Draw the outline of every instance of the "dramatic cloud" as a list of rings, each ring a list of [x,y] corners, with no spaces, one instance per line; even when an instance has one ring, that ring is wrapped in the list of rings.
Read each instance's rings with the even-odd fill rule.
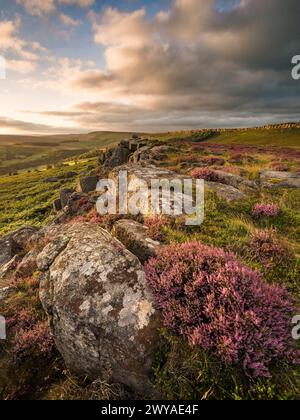
[[[108,7],[101,16],[91,14],[95,42],[105,47],[106,70],[82,73],[74,82],[74,87],[103,91],[110,88],[112,96],[126,98],[132,103],[149,110],[169,112],[192,112],[199,117],[209,112],[225,112],[244,113],[258,111],[262,114],[282,117],[290,112],[297,113],[296,106],[292,104],[292,98],[296,96],[295,86],[290,76],[290,59],[297,52],[300,38],[300,26],[298,20],[300,9],[299,1],[264,0],[259,2],[254,0],[243,0],[225,11],[221,11],[213,0],[202,0],[199,8],[199,0],[176,0],[170,10],[161,12],[151,19],[147,18],[144,8],[129,14]]]

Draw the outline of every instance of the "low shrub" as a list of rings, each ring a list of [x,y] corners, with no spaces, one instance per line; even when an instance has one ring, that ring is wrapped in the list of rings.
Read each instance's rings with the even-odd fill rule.
[[[234,255],[218,248],[211,248],[196,241],[180,245],[172,245],[164,248],[156,258],[150,260],[145,266],[146,276],[162,314],[164,325],[175,333],[188,339],[190,345],[199,347],[217,357],[227,366],[239,365],[249,377],[269,377],[272,364],[285,360],[293,361],[299,356],[292,348],[290,324],[294,311],[293,301],[290,295],[282,288],[265,283],[260,273],[242,265]]]
[[[251,236],[249,246],[250,253],[253,258],[257,261],[264,265],[265,268],[268,269],[274,265],[278,266],[283,264],[292,258],[291,254],[287,247],[277,238],[275,229],[265,229],[261,230],[256,230]]]
[[[274,217],[278,216],[280,210],[279,207],[275,204],[271,204],[259,203],[255,205],[252,211],[252,216],[257,218],[260,217]]]
[[[215,182],[219,182],[222,180],[220,176],[213,170],[208,168],[197,168],[191,171],[191,176],[194,178],[198,179],[202,179],[206,181]]]
[[[163,216],[157,215],[159,216],[151,216],[146,218],[144,223],[147,228],[148,226],[148,234],[151,239],[162,242],[164,239],[164,235],[163,228],[166,223],[166,221]]]
[[[54,349],[54,345],[49,326],[47,322],[38,322],[30,328],[22,329],[17,333],[14,346],[12,350],[16,364],[21,362],[28,357],[32,358],[37,357],[50,358]]]

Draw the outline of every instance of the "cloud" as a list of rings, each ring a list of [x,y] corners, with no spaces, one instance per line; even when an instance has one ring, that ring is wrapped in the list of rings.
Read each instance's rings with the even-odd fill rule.
[[[33,16],[37,16],[41,17],[45,14],[53,13],[54,12],[56,8],[54,0],[17,0],[17,3],[23,6],[27,11],[27,12]]]
[[[33,71],[36,67],[36,63],[40,58],[40,53],[47,53],[47,49],[41,46],[39,42],[33,42],[27,41],[19,37],[18,33],[22,22],[18,16],[15,20],[5,21],[0,21],[0,53],[5,55],[6,61],[6,68],[21,73],[25,73]]]
[[[49,125],[43,124],[38,124],[4,117],[0,117],[0,129],[7,129],[16,131],[32,133],[41,134],[59,134],[75,132],[82,132],[82,130],[76,129],[69,127],[54,127]]]
[[[72,17],[62,13],[62,14],[59,15],[61,22],[67,26],[78,26],[82,24],[83,23],[79,20],[73,19]]]
[[[27,11],[27,12],[33,16],[39,16],[39,17],[50,14],[55,12],[60,4],[63,5],[67,5],[78,6],[83,8],[91,6],[95,3],[95,0],[16,0],[18,4],[22,5]],[[67,23],[68,25],[71,23]]]

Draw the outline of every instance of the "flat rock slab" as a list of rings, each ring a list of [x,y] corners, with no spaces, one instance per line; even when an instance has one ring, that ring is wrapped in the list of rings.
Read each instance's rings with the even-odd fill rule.
[[[276,171],[262,171],[260,174],[261,179],[265,181],[266,180],[270,180],[275,179],[280,180],[295,179],[300,178],[299,174],[290,172]]]
[[[240,190],[229,185],[213,182],[205,182],[205,184],[208,188],[209,189],[215,192],[219,198],[223,199],[230,203],[231,202],[238,201],[246,198],[247,196],[246,194],[240,191]]]
[[[123,243],[126,247],[129,250],[135,255],[137,256],[142,263],[146,262],[148,259],[155,256],[157,251],[161,246],[160,242],[151,239],[148,234],[149,229],[141,224],[135,221],[131,220],[119,220],[114,226],[113,231],[113,235]]]
[[[117,167],[110,173],[109,177],[117,181],[120,171],[127,171],[128,175],[128,181],[135,179],[140,179],[147,182],[148,186],[152,185],[151,184],[151,180],[156,179],[165,179],[169,180],[178,179],[187,179],[191,177],[189,177],[178,174],[176,172],[165,169],[159,168],[155,166],[151,165],[143,166],[136,164],[129,165],[125,165]]]
[[[300,188],[300,177],[299,173],[284,172],[276,171],[263,171],[260,176],[261,176],[262,185],[263,187],[272,189],[277,188],[292,188],[296,189]]]

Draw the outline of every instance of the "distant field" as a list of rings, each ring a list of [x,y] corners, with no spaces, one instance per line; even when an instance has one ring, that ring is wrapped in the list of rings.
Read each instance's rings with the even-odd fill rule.
[[[130,135],[126,133],[98,132],[100,133],[93,133],[80,135],[50,136],[41,136],[37,137],[31,136],[12,136],[0,135],[0,175],[8,174],[10,172],[15,172],[24,169],[35,168],[42,165],[55,164],[65,159],[77,156],[97,148],[104,148],[115,145],[122,139]]]
[[[87,166],[97,166],[97,159],[82,160],[71,166],[56,167],[51,169],[40,171],[34,171],[30,173],[24,173],[13,176],[0,176],[0,236],[10,231],[15,230],[25,225],[33,225],[40,227],[47,223],[52,213],[52,206],[54,199],[59,197],[59,191],[63,188],[67,188],[74,187],[76,183],[76,178],[70,180],[64,179],[64,175],[71,170],[77,172],[78,177],[86,170]],[[61,178],[58,182],[52,183],[45,183],[44,180],[50,177],[57,177]]]

